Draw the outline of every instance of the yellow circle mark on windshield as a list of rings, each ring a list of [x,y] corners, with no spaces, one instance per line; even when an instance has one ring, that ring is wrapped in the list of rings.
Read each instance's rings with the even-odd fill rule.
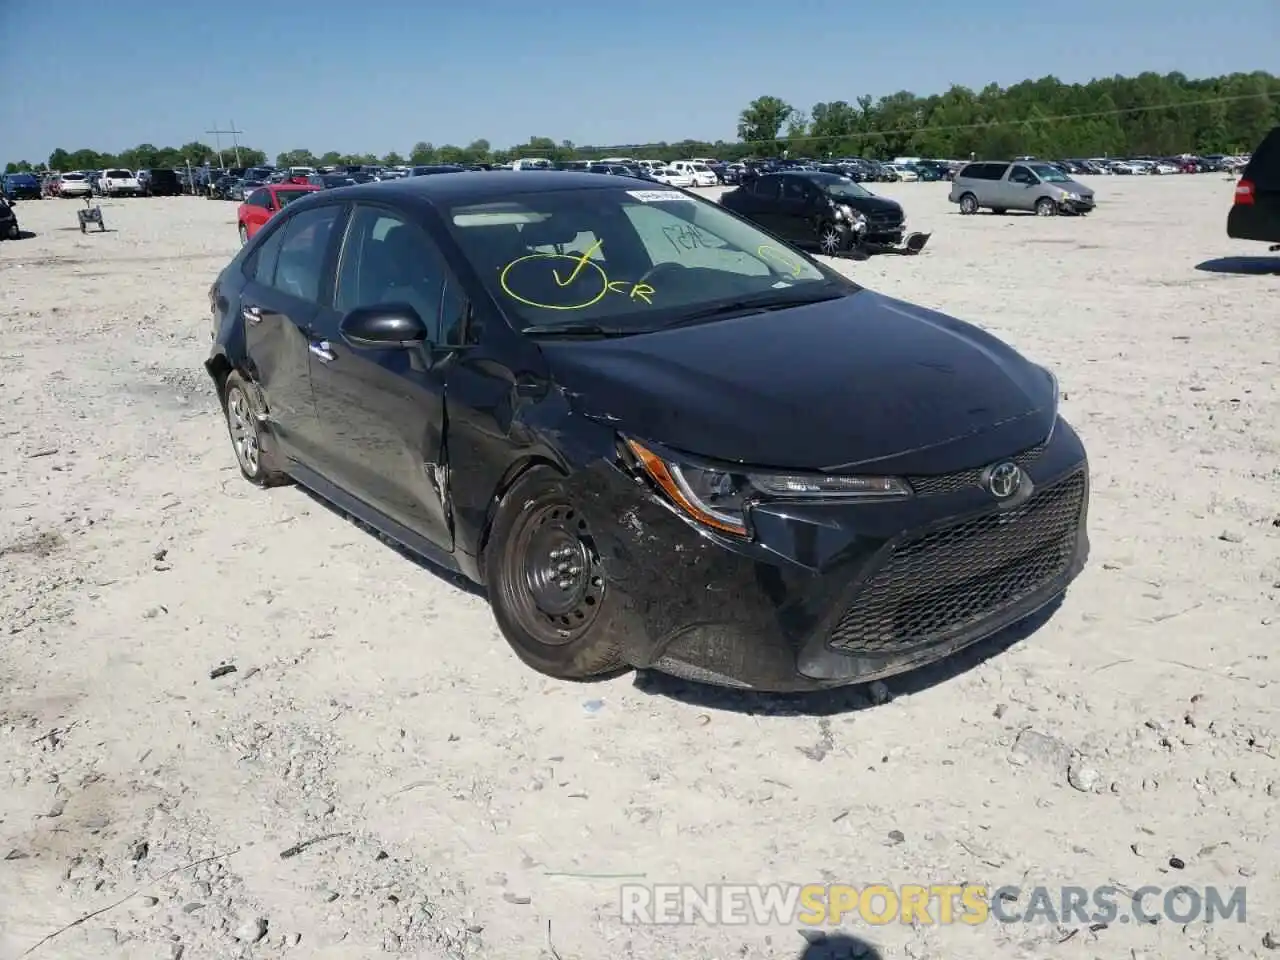
[[[539,309],[569,311],[586,309],[600,302],[609,293],[609,279],[603,267],[583,255],[567,254],[531,254],[512,261],[502,269],[499,280],[503,292],[520,303]],[[540,302],[515,291],[521,286],[520,275],[524,274],[527,282],[531,271],[545,271],[544,280],[578,298],[578,302],[553,304]]]
[[[768,245],[761,245],[756,252],[762,259],[769,260],[791,272],[793,277],[799,277],[802,273],[804,268],[803,263],[779,247]]]

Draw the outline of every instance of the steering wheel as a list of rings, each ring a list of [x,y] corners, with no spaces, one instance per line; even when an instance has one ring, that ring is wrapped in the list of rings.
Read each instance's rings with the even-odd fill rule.
[[[666,261],[654,265],[637,281],[637,285],[642,284],[654,285],[652,281],[660,278],[672,269],[678,270],[683,272],[689,269],[685,264],[675,261]]]

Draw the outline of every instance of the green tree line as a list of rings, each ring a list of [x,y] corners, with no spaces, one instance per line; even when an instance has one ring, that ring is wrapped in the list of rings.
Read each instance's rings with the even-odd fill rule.
[[[697,141],[591,146],[541,137],[498,151],[486,140],[477,140],[464,147],[420,141],[405,156],[288,150],[274,159],[281,166],[305,165],[504,162],[519,157],[545,157],[553,160],[596,159],[610,155],[657,159],[697,156],[731,159],[782,154],[817,157],[854,155],[884,159],[904,155],[944,158],[1004,158],[1024,154],[1046,157],[1130,156],[1249,151],[1280,121],[1280,77],[1259,71],[1193,80],[1180,73],[1119,76],[1070,85],[1050,76],[1002,88],[994,83],[978,91],[960,85],[930,97],[902,91],[877,99],[867,96],[817,103],[805,111],[771,94],[758,97],[739,113],[736,141]],[[219,152],[206,144],[195,141],[176,148],[143,144],[115,155],[87,149],[53,151],[45,163],[9,162],[6,173],[43,168],[56,170],[200,166],[218,160]],[[267,162],[265,152],[241,146],[238,160],[244,167]],[[228,165],[235,157],[235,150],[223,149],[220,156]]]

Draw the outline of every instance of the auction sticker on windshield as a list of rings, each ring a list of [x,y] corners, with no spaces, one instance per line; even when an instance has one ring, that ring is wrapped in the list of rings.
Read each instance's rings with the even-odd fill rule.
[[[639,190],[635,191],[627,191],[628,195],[641,202],[652,202],[685,201],[689,200],[688,196],[676,190],[652,191]]]

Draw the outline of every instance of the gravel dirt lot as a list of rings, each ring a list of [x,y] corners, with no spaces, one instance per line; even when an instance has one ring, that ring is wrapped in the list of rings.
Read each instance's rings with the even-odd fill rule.
[[[235,205],[188,198],[103,202],[109,233],[80,236],[73,201],[20,202],[16,210],[29,237],[0,247],[0,957],[17,956],[85,914],[98,914],[35,947],[33,958],[429,957],[561,958],[798,958],[807,943],[791,926],[622,926],[619,883],[985,883],[991,886],[1247,886],[1247,922],[1080,923],[851,925],[852,955],[967,960],[1279,956],[1280,920],[1280,261],[1224,236],[1231,181],[1207,176],[1096,179],[1100,208],[1086,219],[956,214],[943,183],[875,187],[905,204],[912,227],[935,231],[926,253],[844,265],[863,284],[978,322],[1059,373],[1067,414],[1088,444],[1094,472],[1091,563],[1057,611],[1031,635],[994,641],[941,668],[813,699],[750,697],[647,676],[582,686],[546,680],[521,666],[499,635],[483,598],[405,557],[295,487],[260,492],[241,480],[202,362],[209,347],[208,284],[236,248]]]

